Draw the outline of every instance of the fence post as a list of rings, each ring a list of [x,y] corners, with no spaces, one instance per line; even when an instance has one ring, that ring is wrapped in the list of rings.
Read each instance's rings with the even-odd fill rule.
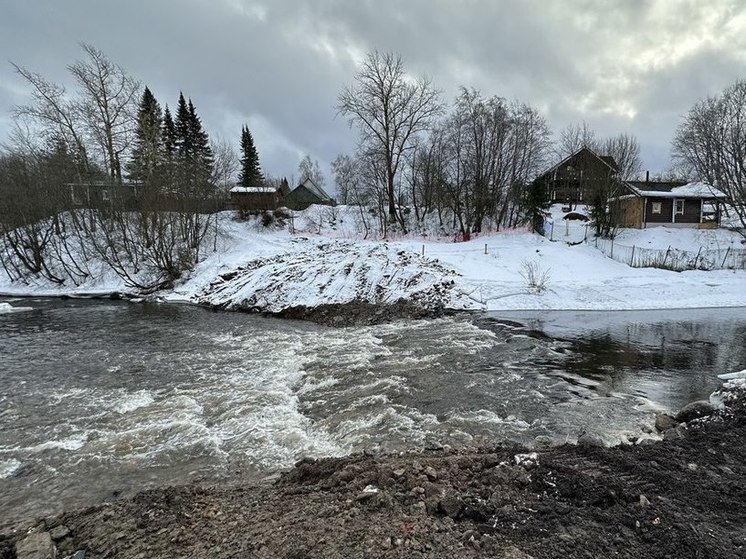
[[[632,250],[632,252],[629,265],[632,267],[634,267],[634,259],[635,249],[635,245],[633,245]]]
[[[670,244],[669,246],[664,257],[663,263],[662,266],[665,266],[667,259],[671,249]]]
[[[611,241],[610,258],[613,259],[614,244],[614,240],[612,237]]]
[[[696,271],[697,267],[697,263],[700,256],[702,250],[702,246],[700,246],[697,254],[694,261],[694,265],[693,267]]]
[[[423,243],[422,248],[422,255],[424,258],[425,254],[425,246]]]
[[[487,255],[488,253],[488,248],[486,243],[485,242],[484,249],[484,254]]]
[[[725,263],[727,260],[731,248],[730,245],[727,249],[725,256],[721,264],[721,269],[724,269],[725,265]]]

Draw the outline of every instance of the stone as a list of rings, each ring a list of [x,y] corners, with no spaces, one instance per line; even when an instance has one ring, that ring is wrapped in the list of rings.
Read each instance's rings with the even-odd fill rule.
[[[641,507],[646,507],[650,505],[651,504],[649,500],[646,496],[641,494],[639,498],[639,503]]]
[[[675,419],[671,416],[664,413],[660,413],[656,414],[655,423],[655,427],[658,432],[664,432],[668,430],[676,427],[677,423]]]
[[[703,400],[695,401],[688,404],[678,412],[675,418],[678,422],[688,422],[703,417],[711,415],[715,410],[715,409],[709,401]]]
[[[436,471],[433,467],[429,466],[427,467],[426,467],[424,472],[427,477],[430,481],[434,481],[438,479],[438,475]]]
[[[16,544],[16,559],[55,559],[56,551],[50,534],[46,532],[37,532],[31,534]]]
[[[501,559],[533,559],[533,557],[513,546],[508,546],[502,550],[502,554],[498,557]]]
[[[50,536],[55,542],[63,539],[70,534],[70,530],[67,526],[63,525],[59,525],[54,528],[50,531]]]
[[[589,433],[584,431],[578,438],[578,445],[586,447],[602,447],[606,446],[602,437],[597,434],[593,433]]]
[[[448,517],[454,519],[458,518],[463,508],[463,503],[460,497],[454,493],[450,493],[441,499],[438,504],[438,509]]]

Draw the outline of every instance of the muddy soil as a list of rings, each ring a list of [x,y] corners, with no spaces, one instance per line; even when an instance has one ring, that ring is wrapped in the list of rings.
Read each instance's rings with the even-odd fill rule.
[[[473,451],[442,449],[395,456],[355,456],[339,459],[305,460],[273,482],[215,487],[178,487],[144,492],[132,498],[40,521],[19,523],[14,531],[0,537],[0,558],[42,557],[54,551],[58,557],[113,558],[183,557],[206,558],[496,557],[504,559],[598,557],[723,558],[746,557],[746,389],[729,393],[729,410],[667,430],[665,440],[603,449],[593,444],[567,445],[533,453],[517,447],[501,446]]]
[[[266,315],[289,319],[305,320],[329,326],[342,327],[380,324],[402,319],[415,319],[436,318],[455,315],[458,311],[452,311],[437,305],[424,305],[408,302],[386,305],[368,303],[359,301],[342,304],[333,304],[310,307],[301,306],[289,308],[277,313]]]

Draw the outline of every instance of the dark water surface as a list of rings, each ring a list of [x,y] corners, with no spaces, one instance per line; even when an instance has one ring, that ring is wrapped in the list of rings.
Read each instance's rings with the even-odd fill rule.
[[[262,476],[290,466],[302,456],[343,455],[368,448],[392,451],[439,445],[488,445],[506,439],[527,443],[573,440],[585,429],[614,442],[649,431],[657,409],[674,409],[691,400],[707,396],[717,385],[716,374],[746,368],[746,310],[738,309],[641,313],[502,313],[498,316],[398,322],[386,325],[340,329],[233,313],[217,313],[194,307],[77,300],[3,299],[19,311],[0,314],[0,522],[20,516],[49,514],[164,485]]]

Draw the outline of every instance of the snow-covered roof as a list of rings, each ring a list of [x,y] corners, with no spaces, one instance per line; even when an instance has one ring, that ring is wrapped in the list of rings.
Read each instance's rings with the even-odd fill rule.
[[[236,186],[230,189],[230,193],[260,194],[261,193],[275,193],[277,190],[277,188],[269,186],[254,186],[248,187]]]
[[[650,187],[646,187],[647,183],[641,182],[628,182],[627,185],[636,195],[645,197],[666,198],[693,198],[726,199],[727,195],[706,183],[700,182],[693,182],[682,185],[675,186],[675,183],[650,183]],[[665,187],[660,186],[664,184]]]

